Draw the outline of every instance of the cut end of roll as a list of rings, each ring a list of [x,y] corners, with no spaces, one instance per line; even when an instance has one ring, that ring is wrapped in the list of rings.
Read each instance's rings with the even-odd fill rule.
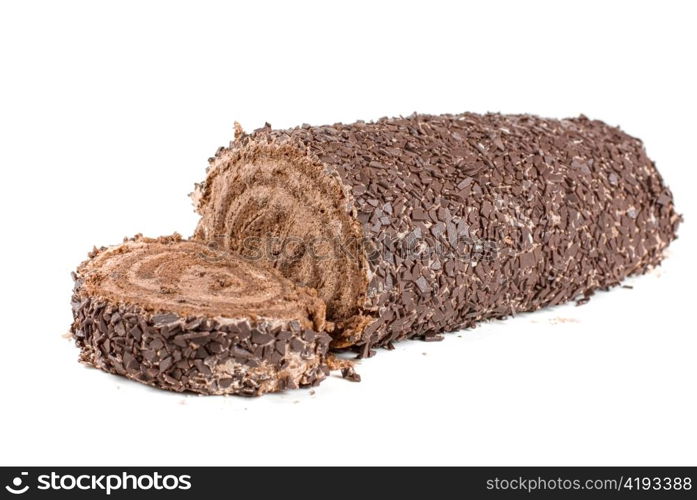
[[[331,338],[325,333],[324,304],[313,291],[296,286],[273,270],[263,268],[199,242],[183,240],[177,235],[153,239],[138,236],[118,246],[98,249],[75,272],[72,335],[81,351],[81,360],[88,365],[164,389],[212,394],[232,394],[253,395],[318,384],[330,372],[325,359]]]
[[[222,149],[212,160],[206,181],[198,186],[193,196],[198,211],[202,216],[195,234],[196,239],[213,243],[223,249],[240,255],[245,259],[272,267],[295,284],[317,290],[318,297],[326,304],[327,319],[336,325],[332,334],[334,348],[348,347],[361,337],[361,330],[373,320],[364,309],[370,276],[362,230],[356,217],[350,195],[333,172],[295,143],[279,141],[266,143],[256,141],[241,148]],[[247,136],[237,134],[236,144],[243,145]]]

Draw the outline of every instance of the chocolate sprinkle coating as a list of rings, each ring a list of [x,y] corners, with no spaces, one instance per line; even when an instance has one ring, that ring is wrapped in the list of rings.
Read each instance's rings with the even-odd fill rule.
[[[153,239],[138,236],[118,246],[94,250],[74,275],[75,285],[72,301],[73,314],[72,335],[81,352],[80,359],[88,365],[163,389],[211,394],[254,395],[319,384],[328,374],[327,355],[330,337],[321,331],[324,326],[324,308],[313,292],[298,288],[273,271],[260,268],[224,252],[216,251],[201,243],[183,240],[177,235]]]
[[[302,248],[282,255],[271,262],[285,277],[316,289],[327,304],[328,319],[335,323],[332,347],[354,347],[367,356],[373,346],[390,346],[393,341],[413,336],[436,341],[440,333],[474,326],[478,322],[574,300],[585,302],[595,290],[611,288],[630,275],[640,274],[659,264],[682,219],[674,209],[672,196],[639,140],[605,123],[584,117],[556,120],[527,115],[473,114],[453,115],[415,115],[372,122],[275,130],[268,125],[247,135],[238,126],[234,142],[211,158],[206,180],[195,189],[194,202],[202,217],[194,237],[240,252],[249,234],[269,238],[302,240]],[[319,261],[308,249],[308,241],[338,235],[342,243],[332,246],[332,258]]]

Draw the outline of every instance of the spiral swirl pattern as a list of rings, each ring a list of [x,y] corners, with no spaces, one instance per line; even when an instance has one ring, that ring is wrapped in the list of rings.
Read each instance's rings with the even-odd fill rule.
[[[207,315],[231,318],[257,316],[274,319],[297,320],[308,326],[314,323],[318,328],[323,322],[324,306],[312,293],[297,287],[277,273],[226,253],[222,253],[202,243],[182,240],[178,237],[168,237],[153,239],[138,237],[119,246],[105,249],[81,266],[79,273],[84,276],[84,288],[89,294],[107,298],[120,303],[136,304],[146,309],[172,312],[182,315]]]
[[[361,233],[355,220],[348,213],[346,197],[339,182],[305,156],[298,156],[297,150],[281,146],[267,150],[259,148],[244,158],[223,156],[216,159],[215,169],[208,178],[206,192],[199,210],[203,216],[197,228],[196,237],[219,245],[248,259],[265,261],[295,283],[316,289],[326,303],[328,318],[338,322],[355,315],[367,289],[366,263],[359,247],[361,243]]]

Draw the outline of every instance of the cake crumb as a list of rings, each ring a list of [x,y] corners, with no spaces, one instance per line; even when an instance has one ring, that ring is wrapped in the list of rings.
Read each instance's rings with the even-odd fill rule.
[[[553,318],[549,319],[549,323],[553,325],[557,324],[568,323],[579,323],[580,321],[574,318],[555,317],[557,318]]]
[[[341,359],[332,354],[327,357],[326,363],[330,371],[341,371],[342,377],[350,381],[356,382],[360,382],[361,378],[359,374],[355,370],[353,361],[349,360]]]

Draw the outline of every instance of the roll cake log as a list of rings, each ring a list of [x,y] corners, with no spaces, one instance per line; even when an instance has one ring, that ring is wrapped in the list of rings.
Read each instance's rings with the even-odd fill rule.
[[[334,348],[353,348],[368,356],[372,346],[390,346],[392,341],[412,337],[437,340],[442,332],[470,327],[483,320],[504,317],[572,300],[586,300],[596,290],[612,287],[631,275],[643,273],[660,262],[665,248],[675,237],[680,218],[673,207],[673,198],[640,141],[605,123],[584,117],[556,120],[526,115],[474,114],[421,115],[347,124],[274,130],[268,125],[247,135],[237,126],[234,140],[210,159],[206,180],[197,186],[192,198],[201,217],[194,237],[252,259],[265,259],[291,281],[317,290],[326,307]]]
[[[74,275],[75,285],[72,301],[74,321],[71,329],[83,363],[163,389],[211,394],[230,394],[253,395],[318,384],[329,372],[326,356],[330,338],[324,331],[325,306],[314,292],[296,286],[275,272],[223,252],[213,250],[203,243],[183,240],[177,235],[152,239],[138,236],[118,246],[94,250]]]

